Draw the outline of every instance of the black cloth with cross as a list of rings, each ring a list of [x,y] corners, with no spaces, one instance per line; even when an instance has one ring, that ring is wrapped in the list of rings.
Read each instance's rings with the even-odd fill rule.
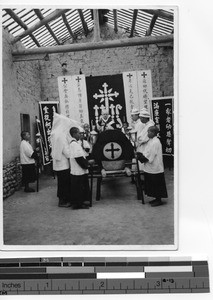
[[[92,152],[92,156],[98,164],[102,161],[107,161],[126,160],[130,160],[135,157],[134,156],[134,148],[133,146],[127,137],[119,130],[114,129],[116,130],[107,130],[101,133],[100,133],[94,146]],[[109,153],[109,155],[105,156],[105,152]],[[119,157],[117,157],[116,153],[118,154],[119,152]]]

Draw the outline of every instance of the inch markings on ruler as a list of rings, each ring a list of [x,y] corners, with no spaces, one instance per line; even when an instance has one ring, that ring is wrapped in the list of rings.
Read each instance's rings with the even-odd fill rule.
[[[0,295],[11,295],[18,294],[22,295],[39,294],[124,294],[167,293],[210,293],[208,263],[206,260],[192,260],[189,258],[150,257],[152,258],[142,257],[90,257],[86,258],[80,257],[54,257],[50,258],[22,258],[0,259]]]

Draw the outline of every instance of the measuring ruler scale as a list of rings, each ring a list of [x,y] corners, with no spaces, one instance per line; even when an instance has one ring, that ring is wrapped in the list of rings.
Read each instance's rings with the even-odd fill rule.
[[[123,294],[158,293],[210,293],[208,263],[206,260],[194,260],[182,257],[111,257],[62,257],[51,257],[49,258],[20,258],[0,259],[0,295],[11,295],[18,294],[22,295],[41,294]]]

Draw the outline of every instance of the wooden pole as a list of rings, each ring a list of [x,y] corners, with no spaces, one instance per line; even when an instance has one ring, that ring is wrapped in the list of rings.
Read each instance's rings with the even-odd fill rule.
[[[166,35],[162,36],[151,36],[135,38],[128,38],[119,40],[105,41],[96,42],[96,43],[92,42],[76,44],[72,44],[56,46],[27,49],[13,51],[12,54],[14,57],[18,55],[22,55],[43,54],[41,53],[49,54],[58,53],[73,52],[89,50],[101,49],[121,47],[125,47],[141,45],[156,44],[171,42],[173,42],[173,35]]]
[[[79,14],[82,24],[84,30],[85,36],[87,36],[89,31],[88,30],[87,24],[84,18],[83,12],[82,9],[78,9]]]
[[[116,34],[118,32],[117,19],[117,10],[115,9],[113,9],[114,23],[114,30]]]
[[[160,9],[156,10],[148,9],[142,9],[142,11],[155,15],[159,17],[161,17],[170,21],[173,21],[174,19],[172,12],[171,14],[168,12]]]
[[[130,35],[130,37],[133,37],[133,35],[135,28],[136,22],[138,11],[137,9],[134,9],[133,17],[132,21],[132,25]]]
[[[46,17],[45,18],[34,25],[26,30],[22,33],[17,36],[12,40],[12,44],[13,44],[20,40],[26,36],[30,34],[42,26],[47,24],[49,22],[59,17],[64,13],[65,13],[70,10],[69,9],[65,9],[61,10],[62,9],[58,9]]]
[[[45,26],[49,32],[52,36],[54,40],[55,40],[58,45],[60,45],[60,43],[58,39],[48,24],[45,24]],[[40,20],[43,20],[44,18],[40,10],[41,9],[34,9],[34,10],[36,14]]]
[[[16,15],[12,9],[5,9],[5,10],[11,17],[12,18],[24,29],[27,30],[28,28],[26,24]],[[41,47],[41,46],[33,34],[32,33],[30,34],[29,35],[33,41],[37,46],[37,47]]]
[[[157,20],[158,16],[154,15],[152,18],[151,23],[150,21],[150,25],[147,31],[146,32],[146,36],[150,36],[154,27],[155,24]]]
[[[72,30],[68,22],[65,14],[62,14],[62,18],[65,25],[69,33],[73,40],[77,39],[76,38],[76,37],[72,31]]]
[[[101,40],[100,35],[100,31],[99,16],[98,9],[94,9],[93,11],[94,25],[94,42],[99,42]]]

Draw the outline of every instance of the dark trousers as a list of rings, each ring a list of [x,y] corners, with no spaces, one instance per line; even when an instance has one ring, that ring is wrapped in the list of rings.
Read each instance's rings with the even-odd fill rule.
[[[36,181],[36,171],[35,164],[24,164],[20,165],[22,166],[22,181],[23,185],[29,185],[27,184],[32,183]]]
[[[168,198],[166,185],[164,173],[152,174],[144,172],[144,178],[145,182],[144,191],[147,196],[154,197],[158,199],[161,198]]]
[[[72,175],[72,174],[70,175],[71,181],[71,192],[72,190],[71,202],[73,206],[73,207],[77,207],[81,206],[84,202],[90,201],[90,192],[89,185],[88,174],[80,175]]]
[[[61,202],[68,203],[70,200],[70,169],[65,169],[67,170],[56,171],[57,179],[57,196]]]

